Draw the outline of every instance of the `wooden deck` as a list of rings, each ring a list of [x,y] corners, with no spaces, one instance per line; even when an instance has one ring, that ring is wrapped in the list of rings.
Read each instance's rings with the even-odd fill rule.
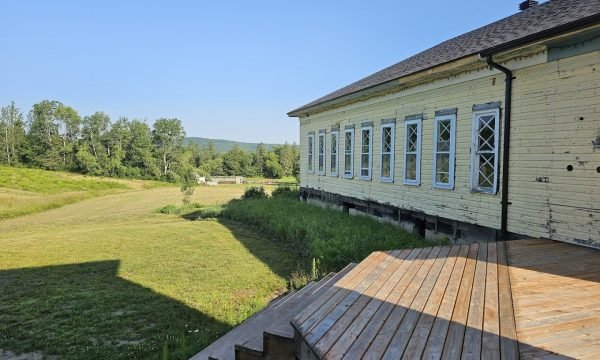
[[[296,333],[297,354],[303,359],[364,359],[464,358],[505,359],[545,357],[549,358],[598,357],[600,352],[600,251],[551,241],[535,240],[522,240],[509,242],[438,247],[373,253],[319,298],[296,316],[292,322]]]

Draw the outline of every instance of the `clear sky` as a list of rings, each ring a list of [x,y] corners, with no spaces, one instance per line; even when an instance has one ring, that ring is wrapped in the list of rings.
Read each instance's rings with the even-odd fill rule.
[[[4,106],[12,100],[27,113],[32,104],[43,99],[58,100],[87,115],[99,110],[107,112],[113,119],[123,116],[146,119],[150,122],[159,117],[176,117],[182,120],[188,135],[254,142],[298,142],[298,120],[286,117],[286,112],[447,39],[517,12],[519,0],[339,1],[108,1],[48,1],[4,0],[0,9],[0,105]]]

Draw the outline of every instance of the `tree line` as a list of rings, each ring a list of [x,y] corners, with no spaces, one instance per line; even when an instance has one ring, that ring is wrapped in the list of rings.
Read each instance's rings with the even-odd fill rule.
[[[83,117],[73,108],[58,101],[44,100],[33,105],[26,118],[14,102],[0,109],[0,163],[12,166],[23,166],[54,170],[71,171],[89,175],[177,181],[186,174],[194,173],[201,176],[253,176],[275,178],[298,175],[299,169],[299,151],[296,145],[285,144],[276,146],[270,151],[261,143],[253,154],[236,146],[224,153],[217,152],[213,143],[201,147],[196,144],[186,144],[185,139],[186,134],[180,120],[175,118],[158,118],[151,126],[145,121],[120,117],[114,123],[106,113],[99,112]]]

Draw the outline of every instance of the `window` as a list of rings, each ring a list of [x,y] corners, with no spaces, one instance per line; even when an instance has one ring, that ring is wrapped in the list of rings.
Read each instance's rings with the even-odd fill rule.
[[[473,112],[472,144],[471,185],[472,191],[487,193],[496,193],[497,189],[498,150],[499,134],[499,109]]]
[[[325,148],[326,144],[325,137],[326,136],[325,132],[320,132],[318,135],[318,174],[321,175],[325,175]]]
[[[385,182],[393,182],[394,168],[394,163],[395,123],[389,123],[387,124],[382,124],[381,129],[381,180]]]
[[[333,176],[337,176],[338,174],[338,138],[339,132],[337,131],[333,131],[330,135],[330,175]]]
[[[307,157],[308,161],[307,168],[309,173],[314,173],[314,135],[312,134],[308,136],[308,143],[307,141],[308,147],[308,155]]]
[[[405,153],[404,176],[404,184],[411,185],[420,185],[420,169],[421,147],[421,127],[422,119],[415,119],[405,121]]]
[[[455,148],[455,134],[456,114],[440,116],[435,118],[434,148],[433,171],[433,187],[445,189],[454,189]]]
[[[354,145],[353,141],[354,137],[354,129],[346,129],[344,132],[344,177],[349,178],[353,178],[354,172],[354,162],[353,164],[354,156]]]
[[[361,127],[361,159],[360,174],[360,178],[364,180],[371,180],[372,156],[372,126]]]

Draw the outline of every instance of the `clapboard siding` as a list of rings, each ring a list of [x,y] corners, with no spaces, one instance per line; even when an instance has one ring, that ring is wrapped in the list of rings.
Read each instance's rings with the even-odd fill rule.
[[[509,185],[511,205],[509,209],[508,226],[509,231],[577,243],[600,243],[600,174],[595,170],[600,164],[600,151],[593,152],[592,142],[600,128],[600,51],[581,55],[515,71],[517,79],[514,84],[514,107],[511,138],[511,155]],[[547,182],[536,182],[542,176]],[[572,171],[566,170],[569,165],[573,167]]]
[[[472,106],[500,100],[502,122],[504,115],[504,76],[495,70],[483,69],[414,87],[395,93],[300,118],[301,144],[301,185],[342,195],[370,200],[432,215],[498,229],[500,225],[500,182],[497,194],[472,193],[470,189]],[[509,62],[505,65],[514,69],[513,106],[511,129],[511,145],[508,231],[526,235],[580,243],[600,243],[600,175],[595,171],[600,164],[600,151],[593,152],[592,141],[600,130],[600,51],[551,62],[539,61],[546,58],[544,53]],[[332,125],[340,125],[339,152],[339,168],[343,168],[344,126],[355,124],[354,178],[333,177],[307,173],[307,132],[325,129],[329,136]],[[434,113],[437,109],[457,108],[455,175],[455,188],[450,191],[432,187],[433,161]],[[421,160],[421,186],[403,185],[405,116],[423,113]],[[396,118],[394,183],[380,182],[380,120]],[[373,156],[372,181],[360,180],[360,123],[373,121]],[[574,168],[567,172],[568,164]],[[326,168],[329,161],[326,155]]]

